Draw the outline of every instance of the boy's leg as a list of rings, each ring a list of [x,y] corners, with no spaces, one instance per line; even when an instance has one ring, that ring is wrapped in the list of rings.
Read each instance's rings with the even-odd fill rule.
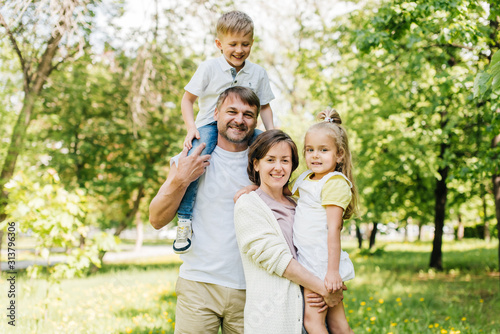
[[[305,301],[304,312],[304,324],[305,330],[309,333],[315,333],[328,334],[325,324],[325,320],[327,312],[326,310],[318,314],[318,308],[312,307]],[[312,291],[304,287],[304,295],[312,293]]]
[[[256,139],[259,134],[263,133],[263,131],[258,129],[256,129],[255,128],[254,133],[249,142],[249,145],[253,143]]]
[[[194,204],[198,186],[198,180],[194,180],[188,187],[182,199],[177,212],[178,220],[177,236],[173,246],[175,252],[180,254],[189,251],[191,244],[191,223]],[[198,128],[200,135],[200,139],[194,139],[192,144],[194,145],[188,153],[189,156],[194,149],[202,143],[206,143],[206,146],[200,155],[211,154],[217,145],[217,123],[214,122]]]
[[[179,277],[176,284],[177,303],[176,307],[175,334],[196,334],[200,333],[217,334],[221,323],[223,308],[223,301],[224,295],[219,291],[222,287],[217,285],[187,280]]]

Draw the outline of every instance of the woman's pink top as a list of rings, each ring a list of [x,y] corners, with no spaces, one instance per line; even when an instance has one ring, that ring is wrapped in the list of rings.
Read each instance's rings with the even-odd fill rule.
[[[293,226],[295,211],[296,204],[293,200],[289,199],[290,203],[289,205],[284,204],[279,202],[275,200],[266,193],[259,188],[255,191],[271,210],[278,222],[283,234],[292,254],[294,259],[297,259],[297,252],[292,240],[293,232]]]

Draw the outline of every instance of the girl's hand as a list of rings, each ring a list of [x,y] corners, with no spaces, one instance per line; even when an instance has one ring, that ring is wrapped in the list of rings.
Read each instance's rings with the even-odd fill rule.
[[[188,131],[184,141],[184,147],[186,147],[189,151],[192,147],[192,143],[193,139],[200,139],[200,135],[197,129],[195,128],[189,128]]]
[[[236,203],[236,202],[241,195],[250,193],[250,192],[254,191],[259,188],[258,187],[257,185],[249,185],[239,190],[235,195],[233,199],[234,202]]]
[[[343,282],[341,277],[339,271],[335,271],[331,270],[333,271],[328,271],[324,281],[325,285],[325,289],[326,288],[328,292],[332,292],[338,290],[342,288]]]
[[[343,291],[348,289],[345,285],[342,285],[342,288],[329,293],[323,296],[323,298],[328,307],[333,307],[343,300]]]

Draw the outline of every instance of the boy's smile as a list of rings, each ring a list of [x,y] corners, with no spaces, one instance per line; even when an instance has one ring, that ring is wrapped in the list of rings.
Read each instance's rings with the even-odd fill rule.
[[[253,35],[250,33],[243,35],[243,33],[227,33],[227,34],[215,40],[217,46],[222,52],[226,60],[231,66],[235,68],[237,72],[243,68],[245,60],[247,59],[250,54],[253,43]]]

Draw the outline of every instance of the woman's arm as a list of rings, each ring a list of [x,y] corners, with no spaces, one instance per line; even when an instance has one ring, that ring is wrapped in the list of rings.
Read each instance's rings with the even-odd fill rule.
[[[295,283],[315,292],[322,296],[326,304],[330,307],[337,305],[343,298],[343,289],[338,289],[332,293],[327,290],[323,281],[310,272],[297,261],[294,259],[292,259],[289,264],[282,276],[288,279]]]
[[[247,257],[251,261],[271,274],[282,276],[291,259],[293,258],[289,248],[285,241],[280,237],[278,231],[279,227],[270,209],[262,202],[255,193],[251,193],[242,195],[235,204],[234,216],[235,230],[239,248],[243,256]]]

